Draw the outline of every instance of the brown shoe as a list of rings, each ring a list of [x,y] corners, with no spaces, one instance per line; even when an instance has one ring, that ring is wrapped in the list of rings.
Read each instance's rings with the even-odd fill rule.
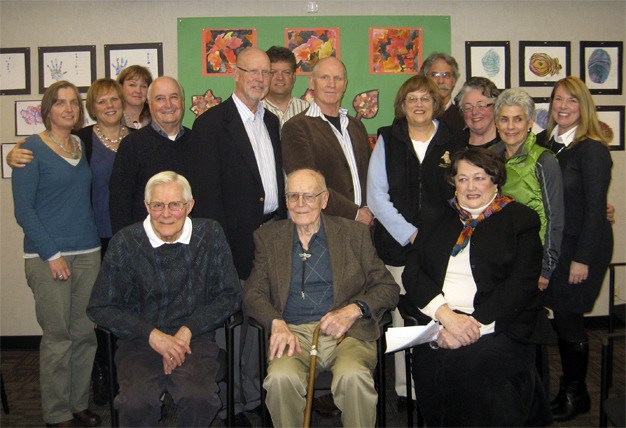
[[[51,424],[47,423],[46,426],[47,427],[76,427],[76,425],[74,419],[71,419],[69,420],[57,423]]]
[[[81,426],[88,427],[93,427],[98,426],[101,422],[100,416],[94,413],[88,409],[86,409],[78,413],[73,413],[74,417]]]
[[[312,409],[324,416],[329,417],[336,417],[341,415],[341,411],[335,404],[333,400],[332,394],[327,394],[316,398],[313,401]]]

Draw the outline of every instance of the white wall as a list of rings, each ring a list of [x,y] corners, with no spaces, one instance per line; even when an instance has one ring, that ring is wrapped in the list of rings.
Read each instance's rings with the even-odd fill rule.
[[[0,0],[0,47],[31,47],[31,95],[17,96],[0,96],[0,143],[14,142],[14,100],[38,99],[37,46],[96,45],[98,78],[104,76],[104,44],[154,42],[163,42],[165,74],[177,76],[177,17],[252,16],[297,16],[306,14],[307,0],[257,1],[174,0],[162,1],[56,1]],[[460,64],[462,75],[459,85],[464,79],[465,41],[511,41],[511,82],[514,87],[518,82],[518,40],[552,41],[571,40],[572,73],[579,74],[579,40],[617,41],[626,39],[626,4],[625,0],[605,1],[468,1],[318,0],[320,15],[451,15],[452,39],[452,53]],[[32,295],[25,282],[22,255],[22,232],[14,221],[10,179],[0,180],[0,335],[35,335],[41,333],[35,319]],[[614,261],[626,261],[626,199],[625,152],[612,152],[614,164],[609,200],[616,206],[618,221],[614,227],[615,243]],[[595,96],[598,105],[625,105],[626,96]],[[606,290],[604,290],[593,314],[606,314]],[[533,96],[549,97],[549,88],[525,88]],[[626,293],[622,287],[619,294],[623,302]]]

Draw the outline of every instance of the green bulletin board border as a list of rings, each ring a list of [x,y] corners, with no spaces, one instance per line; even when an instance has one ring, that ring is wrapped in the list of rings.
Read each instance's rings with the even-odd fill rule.
[[[232,94],[234,82],[230,75],[212,76],[202,76],[202,52],[201,33],[204,28],[257,28],[257,44],[261,49],[266,49],[273,45],[284,46],[284,28],[303,27],[337,27],[340,31],[340,58],[345,64],[348,71],[348,86],[341,105],[347,109],[350,115],[356,116],[356,112],[352,106],[353,99],[359,93],[379,88],[379,112],[374,118],[362,120],[369,133],[374,135],[379,127],[390,124],[393,119],[393,101],[399,86],[411,76],[404,74],[369,74],[368,39],[368,31],[370,27],[420,27],[423,32],[423,60],[434,51],[451,52],[451,22],[449,16],[291,16],[287,17],[226,17],[178,18],[178,77],[185,90],[185,110],[184,125],[191,127],[195,118],[194,113],[190,111],[192,95],[203,95],[208,89],[212,89],[214,95],[224,100]],[[300,75],[297,79],[293,95],[299,97],[303,95],[308,87],[308,76]]]

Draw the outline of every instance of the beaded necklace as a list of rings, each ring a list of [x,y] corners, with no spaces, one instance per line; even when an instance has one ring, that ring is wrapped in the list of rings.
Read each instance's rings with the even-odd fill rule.
[[[103,145],[114,152],[118,152],[119,144],[124,137],[128,135],[128,128],[120,124],[120,135],[118,139],[112,139],[108,138],[101,130],[98,125],[94,126],[97,136],[103,144]]]
[[[50,139],[66,153],[70,155],[73,159],[78,159],[79,155],[80,149],[79,143],[70,135],[70,141],[72,146],[72,150],[67,150],[64,145],[59,142],[52,134],[50,131],[46,131],[46,133]]]

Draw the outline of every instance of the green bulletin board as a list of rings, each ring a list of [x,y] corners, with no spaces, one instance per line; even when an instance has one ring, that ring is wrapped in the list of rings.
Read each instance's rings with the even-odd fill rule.
[[[450,16],[291,16],[287,17],[234,17],[206,18],[178,18],[178,77],[185,90],[185,111],[184,125],[191,127],[196,116],[191,110],[193,95],[203,95],[210,88],[214,96],[224,100],[232,94],[235,82],[229,74],[203,76],[204,57],[202,50],[202,30],[207,28],[222,29],[256,28],[256,45],[264,50],[273,45],[285,46],[285,28],[339,28],[339,57],[346,65],[348,72],[348,85],[342,104],[353,117],[358,115],[351,103],[357,94],[375,89],[379,89],[379,102],[378,113],[371,119],[361,119],[370,134],[374,134],[379,127],[390,124],[393,119],[393,100],[400,85],[408,78],[411,74],[369,74],[369,28],[399,27],[422,28],[422,61],[432,52],[439,51],[450,53],[451,47]],[[308,75],[298,75],[292,96],[302,97],[308,87]]]

